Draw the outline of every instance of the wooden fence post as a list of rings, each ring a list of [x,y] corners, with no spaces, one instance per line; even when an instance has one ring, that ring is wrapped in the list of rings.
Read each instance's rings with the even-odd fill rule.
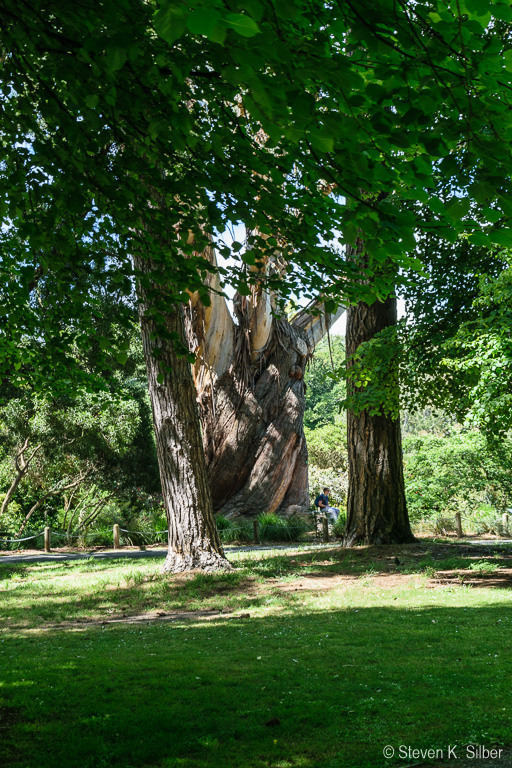
[[[324,543],[329,541],[329,536],[328,521],[326,517],[324,517],[322,521],[323,531],[323,539]]]
[[[119,549],[120,547],[120,529],[119,524],[114,524],[113,529],[113,541],[114,549]]]
[[[509,534],[509,527],[508,529],[509,523],[509,517],[508,513],[503,513],[502,518],[502,522],[503,530],[504,534],[508,536]]]
[[[254,521],[253,519],[253,525],[254,537],[253,535],[254,540],[254,544],[258,545],[260,544],[259,529],[259,522],[256,518]]]
[[[463,537],[462,525],[461,520],[461,515],[458,511],[455,514],[456,527],[457,537],[459,538]]]
[[[51,551],[51,531],[50,527],[45,527],[44,532],[44,549],[47,554]]]

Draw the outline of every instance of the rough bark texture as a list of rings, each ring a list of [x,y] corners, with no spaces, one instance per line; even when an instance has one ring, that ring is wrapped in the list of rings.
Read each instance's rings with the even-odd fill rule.
[[[147,369],[163,498],[167,514],[169,530],[169,549],[163,570],[175,572],[199,568],[206,571],[232,567],[225,558],[215,523],[203,450],[195,389],[190,363],[183,357],[179,357],[170,341],[156,337],[155,323],[146,312],[149,307],[145,291],[139,290],[140,318],[143,346]],[[184,311],[182,307],[171,307],[166,315],[166,330],[185,342]],[[164,381],[158,382],[158,376],[162,369],[154,355],[155,351],[168,373],[164,373]],[[142,271],[148,268],[146,262],[135,260],[135,267]]]
[[[344,545],[404,543],[414,541],[407,514],[403,472],[400,420],[382,416],[370,416],[366,410],[357,415],[348,410],[347,417],[347,428],[349,485],[347,503],[347,524]],[[376,302],[370,306],[362,302],[348,309],[346,339],[347,361],[352,356],[360,344],[371,339],[381,330],[396,323],[396,298],[390,297],[384,303]]]
[[[308,354],[307,344],[285,320],[275,320],[266,354],[253,366],[250,360],[250,352],[240,345],[241,354],[229,370],[218,379],[213,390],[205,391],[200,401],[206,457],[215,510],[227,516],[253,515],[263,511],[290,514],[305,510],[309,505],[307,475],[307,451],[303,427],[305,400],[303,376]],[[237,328],[237,335],[243,334],[243,329]]]
[[[204,448],[215,512],[231,517],[253,516],[261,512],[276,512],[289,516],[309,510],[307,450],[303,426],[305,399],[304,370],[317,342],[336,318],[316,316],[304,310],[292,322],[271,316],[271,298],[262,290],[255,289],[249,298],[236,295],[234,305],[237,324],[227,313],[223,297],[213,295],[208,319],[201,304],[192,299],[188,337],[197,357],[195,377],[203,431]],[[209,342],[214,337],[223,339],[221,346]]]

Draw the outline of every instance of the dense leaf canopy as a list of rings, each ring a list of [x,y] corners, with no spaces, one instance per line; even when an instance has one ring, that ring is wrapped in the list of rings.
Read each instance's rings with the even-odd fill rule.
[[[189,290],[199,290],[208,302],[204,278],[213,265],[202,256],[209,237],[216,241],[228,224],[243,221],[249,232],[247,247],[220,245],[220,251],[235,258],[235,268],[222,270],[242,293],[251,279],[262,279],[254,265],[270,258],[279,266],[265,278],[283,293],[324,293],[328,302],[386,295],[396,278],[398,269],[418,265],[411,256],[418,227],[453,242],[463,230],[475,244],[510,243],[511,100],[512,52],[509,30],[512,12],[508,2],[481,0],[422,3],[385,0],[350,3],[195,0],[191,2],[124,0],[63,4],[1,0],[1,158],[0,170],[1,262],[0,374],[45,386],[70,366],[67,349],[77,342],[87,345],[99,309],[92,286],[132,294],[134,279],[147,280],[157,323],[169,302],[185,301]],[[371,288],[341,249],[361,238],[369,255],[366,272]],[[134,274],[130,257],[135,251],[152,262],[152,277]],[[26,339],[31,339],[52,363],[40,376]],[[472,199],[486,206],[483,221],[467,216]]]

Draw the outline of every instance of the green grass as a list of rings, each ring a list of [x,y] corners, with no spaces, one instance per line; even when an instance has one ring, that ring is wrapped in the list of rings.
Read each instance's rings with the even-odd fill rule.
[[[160,561],[92,561],[0,567],[1,622],[0,627],[0,712],[1,768],[239,768],[366,768],[405,765],[415,760],[385,760],[382,755],[384,745],[445,748],[449,744],[511,744],[512,596],[510,589],[484,586],[511,562],[508,555],[477,551],[471,557],[431,546],[403,548],[398,552],[405,575],[393,564],[395,553],[383,550],[329,551],[265,557],[260,552],[236,558],[234,573],[174,578],[159,574]],[[154,611],[183,611],[175,621],[137,619],[134,623],[78,623]],[[463,570],[478,588],[452,582],[431,588],[430,569],[439,575],[443,564],[446,571]],[[209,618],[191,611],[205,609],[229,611]]]

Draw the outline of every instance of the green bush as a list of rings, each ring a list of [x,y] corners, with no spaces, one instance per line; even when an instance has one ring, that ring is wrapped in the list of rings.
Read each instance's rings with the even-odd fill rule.
[[[257,517],[259,524],[259,533],[261,541],[272,542],[300,541],[310,527],[304,519],[299,517],[285,518],[273,513],[262,513]],[[252,543],[254,539],[254,533],[252,521],[239,518],[231,520],[219,514],[215,519],[222,543]]]
[[[24,517],[21,506],[16,501],[11,501],[6,511],[0,521],[0,528],[3,533],[0,538],[9,538],[13,536],[18,528],[20,527]],[[0,493],[0,506],[3,502],[6,495],[5,493]]]
[[[224,531],[229,530],[232,526],[232,521],[226,517],[222,515],[218,515],[216,518],[216,523],[217,529],[220,533]]]
[[[336,537],[342,539],[345,532],[346,524],[346,514],[342,511],[340,511],[340,514],[336,522],[333,527],[333,533]]]
[[[303,518],[296,516],[289,518],[284,518],[274,513],[263,513],[258,516],[260,537],[262,541],[278,542],[293,541],[300,541],[308,529],[308,525]]]
[[[41,529],[32,529],[26,528],[21,537],[23,540],[19,541],[17,536],[12,531],[8,531],[4,529],[0,529],[0,549],[6,551],[15,551],[20,550],[35,549],[39,550],[44,548],[44,537],[41,533]],[[15,541],[7,541],[10,539],[15,539]]]
[[[309,464],[322,469],[336,470],[340,473],[345,473],[347,469],[347,463],[348,459],[347,452],[346,429],[345,418],[338,417],[335,423],[322,425],[312,429],[305,427],[305,433],[308,449]]]
[[[471,519],[481,509],[487,505],[492,509],[495,518],[512,503],[512,440],[503,438],[499,444],[490,445],[479,431],[471,431],[444,438],[428,436],[420,436],[404,440],[404,471],[408,510],[411,521],[427,520],[434,521],[440,517],[453,519],[454,512],[460,512],[463,518]]]
[[[220,537],[222,543],[233,543],[237,542],[244,543],[249,543],[253,541],[253,528],[251,522],[239,518],[235,520],[229,519],[222,515],[216,516],[216,522]]]

